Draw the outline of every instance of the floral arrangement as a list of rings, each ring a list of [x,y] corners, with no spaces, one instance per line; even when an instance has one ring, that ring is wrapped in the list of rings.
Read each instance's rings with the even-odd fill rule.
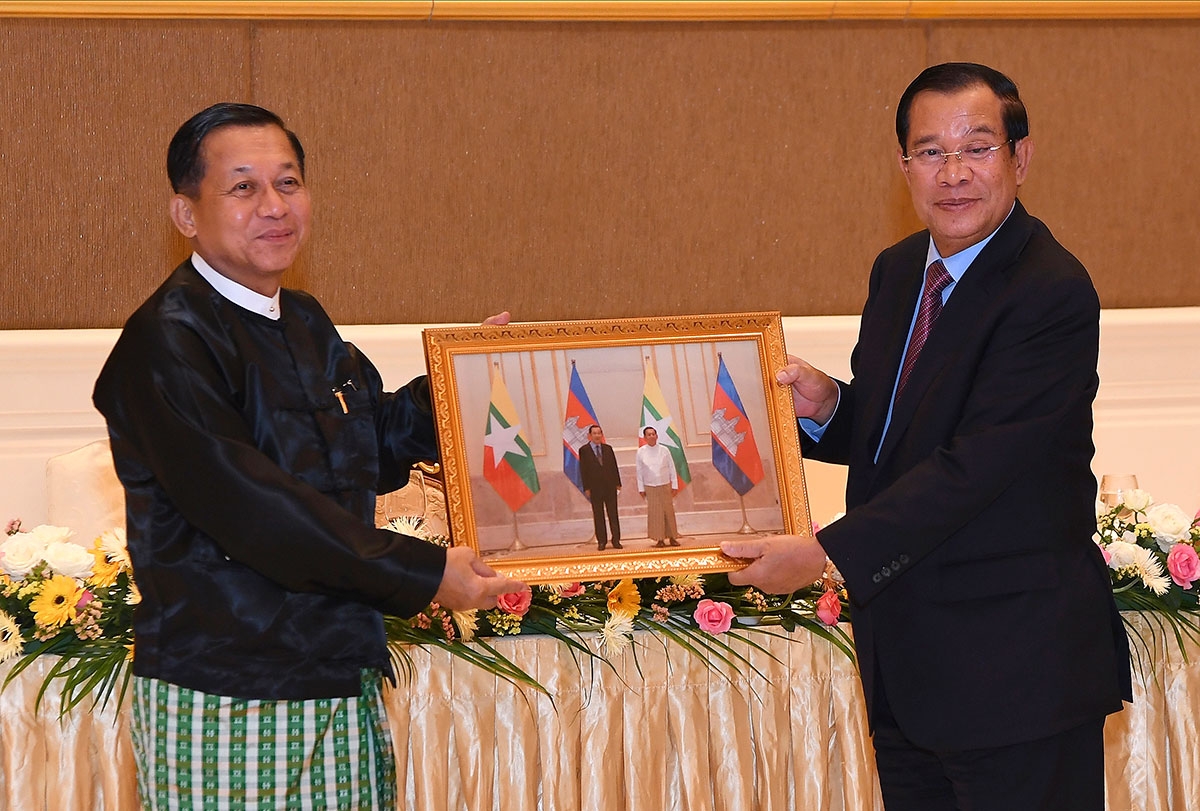
[[[1117,607],[1123,610],[1153,611],[1170,628],[1186,660],[1185,637],[1200,641],[1200,555],[1196,552],[1200,541],[1200,511],[1193,517],[1175,504],[1157,503],[1143,490],[1135,489],[1123,493],[1118,502],[1110,505],[1097,501],[1097,532],[1094,537],[1110,570]],[[1143,650],[1148,646],[1141,640]]]
[[[114,529],[95,539],[90,549],[70,541],[72,531],[63,527],[41,526],[22,532],[19,519],[7,525],[5,538],[0,544],[0,663],[21,657],[6,676],[5,685],[44,653],[61,657],[52,667],[38,697],[39,701],[53,678],[64,679],[62,710],[67,711],[87,694],[106,699],[119,682],[122,696],[128,680],[127,663],[133,651],[132,610],[140,598],[133,580],[123,529]]]
[[[823,578],[807,588],[789,595],[769,596],[756,589],[731,585],[725,575],[689,575],[536,586],[525,591],[501,596],[495,609],[487,611],[450,612],[433,603],[413,619],[386,618],[388,632],[398,664],[409,669],[405,645],[432,643],[514,682],[543,688],[485,640],[489,637],[534,633],[554,636],[580,654],[605,660],[633,645],[635,630],[648,630],[707,661],[717,660],[738,669],[751,664],[746,654],[731,642],[733,636],[761,651],[753,635],[802,627],[828,640],[853,660],[852,640],[839,624],[846,598],[841,578],[831,565]],[[421,519],[397,519],[390,528],[446,546],[447,538],[428,534]]]
[[[777,596],[730,584],[725,575],[689,575],[539,586],[500,598],[495,610],[454,612],[433,603],[413,618],[384,617],[393,657],[400,669],[412,671],[410,645],[433,645],[515,683],[546,690],[488,641],[495,637],[535,633],[553,636],[582,657],[604,660],[631,647],[636,657],[635,630],[651,631],[689,653],[739,669],[751,666],[744,646],[767,651],[754,637],[802,627],[827,640],[853,660],[852,640],[840,625],[847,602],[842,579],[831,565],[820,580],[792,594]],[[89,696],[95,702],[106,701],[115,689],[126,690],[133,650],[132,612],[139,599],[121,529],[105,532],[87,548],[70,541],[71,529],[44,526],[23,532],[19,521],[12,521],[0,546],[0,663],[16,660],[5,680],[6,684],[44,653],[58,656],[39,693],[39,700],[54,679],[64,680],[60,710],[65,712]],[[1200,515],[1190,516],[1175,504],[1156,504],[1145,491],[1133,490],[1112,506],[1097,502],[1097,543],[1110,569],[1115,600],[1121,610],[1150,611],[1170,628],[1183,652],[1186,638],[1200,641]],[[450,539],[430,532],[420,516],[392,520],[390,528],[447,547]]]

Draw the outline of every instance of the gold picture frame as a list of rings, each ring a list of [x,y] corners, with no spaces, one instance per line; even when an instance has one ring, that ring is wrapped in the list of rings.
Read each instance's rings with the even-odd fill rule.
[[[444,475],[449,529],[453,543],[473,547],[495,570],[530,583],[553,583],[727,571],[743,565],[719,552],[720,540],[752,534],[810,534],[811,523],[790,389],[776,384],[773,374],[786,363],[781,316],[776,312],[430,328],[422,331]],[[643,426],[654,426],[671,455],[681,487],[673,500],[681,546],[653,546],[637,481],[635,459]],[[623,549],[598,549],[595,514],[577,476],[578,455],[593,420],[601,426],[616,458],[622,484],[617,510]]]

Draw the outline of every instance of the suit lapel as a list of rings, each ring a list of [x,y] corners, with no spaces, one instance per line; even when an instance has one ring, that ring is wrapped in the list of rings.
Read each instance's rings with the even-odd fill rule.
[[[863,417],[861,424],[869,427],[865,450],[871,460],[879,444],[892,395],[892,391],[902,360],[907,334],[923,284],[924,270],[923,265],[928,243],[927,239],[915,241],[914,249],[909,255],[898,258],[894,265],[885,271],[886,277],[880,282],[871,311],[865,314],[859,342],[860,347],[879,347],[879,351],[863,352],[863,367],[855,373],[863,380],[872,380],[873,384],[861,390],[866,392],[865,400],[858,406]]]
[[[972,263],[957,284],[932,330],[913,369],[903,394],[893,405],[891,421],[879,455],[879,468],[894,449],[910,423],[917,407],[942,368],[951,361],[967,336],[979,327],[990,304],[1005,282],[1007,269],[1015,260],[1031,234],[1033,221],[1018,200],[1011,215],[987,246]],[[885,402],[876,435],[876,448],[887,406]],[[906,338],[902,333],[897,340],[902,344]]]

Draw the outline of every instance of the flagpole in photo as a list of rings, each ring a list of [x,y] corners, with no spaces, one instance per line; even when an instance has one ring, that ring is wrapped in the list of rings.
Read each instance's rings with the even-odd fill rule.
[[[521,551],[528,548],[521,540],[519,536],[519,527],[517,519],[517,513],[514,511],[512,515],[513,522],[512,526],[513,532],[513,539],[508,548],[508,551]]]
[[[719,365],[715,389],[710,429],[712,440],[712,457],[714,467],[737,493],[742,515],[742,525],[737,534],[758,534],[750,523],[745,503],[745,495],[764,478],[764,471],[751,426],[738,392],[724,362],[722,354],[718,352]]]
[[[517,412],[500,372],[500,364],[494,362],[486,431],[483,439],[484,447],[483,475],[511,510],[513,522],[513,539],[508,551],[520,551],[527,548],[520,539],[517,513],[540,489],[536,468],[529,445],[521,433]]]

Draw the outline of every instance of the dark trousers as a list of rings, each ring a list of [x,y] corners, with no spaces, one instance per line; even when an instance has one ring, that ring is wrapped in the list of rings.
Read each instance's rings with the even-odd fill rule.
[[[594,529],[598,544],[602,546],[606,544],[609,536],[606,531],[605,518],[605,510],[607,510],[608,522],[611,527],[611,540],[619,543],[621,536],[617,507],[618,494],[616,490],[605,492],[591,490],[590,495],[594,521]]]
[[[1013,745],[984,749],[942,752],[923,749],[907,739],[897,726],[881,690],[877,690],[876,721],[873,742],[886,811],[1104,811],[1104,768],[1103,717],[1050,737]]]

